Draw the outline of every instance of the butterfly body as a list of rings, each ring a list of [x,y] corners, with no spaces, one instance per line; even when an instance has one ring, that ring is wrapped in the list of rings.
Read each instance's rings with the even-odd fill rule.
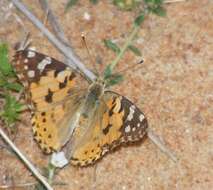
[[[77,73],[63,63],[43,54],[27,49],[16,52],[13,63],[19,78],[26,90],[26,99],[30,107],[32,114],[32,121],[34,137],[44,152],[49,153],[62,150],[66,153],[72,164],[77,165],[84,166],[95,163],[95,161],[103,157],[109,151],[123,143],[138,141],[142,139],[146,134],[146,130],[148,126],[147,120],[142,112],[133,103],[123,96],[107,89],[104,79],[100,78],[89,84]]]
[[[88,110],[93,110],[94,108],[94,107],[98,106],[103,95],[104,94],[105,86],[104,82],[101,80],[97,80],[91,84],[88,89],[88,92],[85,99],[85,105],[86,103],[85,107],[84,105],[85,109],[83,114],[88,115],[86,114],[90,111]]]

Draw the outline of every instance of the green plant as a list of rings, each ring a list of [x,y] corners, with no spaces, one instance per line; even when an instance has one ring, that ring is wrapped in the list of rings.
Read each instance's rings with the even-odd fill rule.
[[[147,15],[151,13],[160,16],[165,16],[166,14],[165,10],[163,7],[163,0],[112,0],[113,4],[119,8],[125,11],[133,11],[137,12],[137,15],[133,24],[132,30],[129,35],[129,36],[121,47],[110,39],[104,39],[103,42],[106,47],[112,50],[116,54],[116,58],[105,68],[104,74],[104,78],[107,82],[108,87],[109,86],[113,85],[123,80],[123,77],[119,74],[113,73],[114,68],[123,56],[126,51],[128,50],[132,52],[137,56],[141,56],[142,54],[139,49],[135,46],[134,47],[133,43],[142,23]],[[69,0],[66,6],[67,11],[70,7],[75,5],[78,1],[79,0]]]
[[[115,43],[110,40],[111,39],[104,40],[104,43],[106,47],[114,51],[117,55],[115,59],[111,64],[111,68],[112,70],[115,66],[123,56],[123,55],[127,50],[131,50],[135,55],[140,56],[141,56],[141,53],[139,49],[133,45],[134,38],[135,38],[137,34],[139,29],[145,18],[145,16],[151,13],[155,14],[159,16],[165,16],[166,13],[162,6],[163,2],[163,0],[143,0],[143,8],[135,19],[134,21],[133,28],[129,36],[124,44],[122,48],[121,48]],[[123,0],[119,0],[119,2],[121,1]],[[138,0],[137,3],[139,2]]]
[[[67,4],[66,3],[65,11],[69,10],[69,8],[77,4],[78,0],[69,0]],[[98,3],[99,0],[89,0],[90,2],[94,4]]]
[[[0,45],[0,99],[1,99],[3,103],[0,107],[0,118],[6,125],[7,126],[11,127],[19,118],[20,113],[22,110],[22,104],[15,98],[14,93],[17,93],[21,91],[22,87],[19,83],[15,82],[16,76],[14,71],[10,63],[9,64],[8,53],[8,48],[6,44],[2,43]]]

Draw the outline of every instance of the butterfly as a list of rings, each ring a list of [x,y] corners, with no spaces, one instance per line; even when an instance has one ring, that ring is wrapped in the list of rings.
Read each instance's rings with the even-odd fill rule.
[[[65,147],[68,147],[70,161],[72,165],[86,166],[94,163],[101,158],[108,152],[118,146],[125,143],[138,141],[142,139],[146,136],[148,125],[147,119],[137,106],[133,104],[130,100],[119,94],[110,90],[107,84],[107,80],[102,77],[98,77],[95,81],[88,83],[85,77],[56,59],[30,49],[24,49],[16,52],[13,63],[15,69],[18,77],[25,89],[25,98],[32,114],[32,124],[34,137],[42,150],[46,153],[58,152]]]

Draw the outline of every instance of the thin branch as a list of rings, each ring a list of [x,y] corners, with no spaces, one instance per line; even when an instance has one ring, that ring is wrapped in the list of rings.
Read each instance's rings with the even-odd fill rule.
[[[127,50],[129,46],[132,42],[134,38],[138,32],[140,28],[141,27],[135,26],[134,26],[132,31],[127,39],[125,43],[121,49],[121,50],[117,56],[116,55],[115,61],[114,59],[110,65],[110,69],[113,70],[114,68],[118,63],[123,56],[126,51]]]
[[[168,4],[166,3],[175,3],[184,2],[188,0],[166,0],[162,3]]]
[[[0,185],[0,189],[11,189],[23,187],[27,187],[32,186],[38,184],[36,182],[32,182],[30,183],[17,184],[11,185]]]
[[[38,19],[27,9],[25,5],[24,5],[18,0],[11,0],[16,7],[35,25],[48,39],[49,41],[57,47],[59,51],[65,55],[72,63],[72,64],[67,63],[68,65],[74,69],[76,69],[76,68],[86,76],[90,81],[94,81],[96,77],[91,71],[86,68],[84,64],[80,61],[79,57],[72,51],[69,51],[72,49],[69,49],[54,36]]]
[[[47,14],[48,19],[55,34],[57,38],[67,46],[71,48],[70,43],[66,37],[64,32],[61,27],[57,18],[54,14],[52,10],[49,5],[47,0],[39,0],[40,3],[42,8]]]
[[[150,128],[149,128],[147,132],[149,139],[163,152],[170,158],[175,162],[179,161],[178,160],[176,156],[166,147],[164,142],[155,134],[154,133]]]
[[[0,127],[0,135],[5,141],[6,142],[7,142],[12,149],[24,163],[30,170],[39,181],[49,190],[53,190],[53,189],[48,183],[46,180],[46,178],[41,175],[38,171],[31,163],[20,151],[15,145],[8,137]]]
[[[42,8],[47,15],[47,17],[49,21],[53,31],[58,39],[66,46],[69,51],[73,51],[71,46],[70,45],[69,41],[66,37],[64,32],[61,27],[57,18],[54,14],[52,10],[49,5],[47,0],[39,0],[40,3]],[[71,65],[73,64],[73,62],[69,60],[71,59],[64,57],[66,58],[66,62]],[[75,68],[75,65],[74,66]]]

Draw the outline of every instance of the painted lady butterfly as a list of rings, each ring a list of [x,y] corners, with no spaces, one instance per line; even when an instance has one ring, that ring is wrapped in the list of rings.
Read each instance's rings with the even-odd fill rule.
[[[55,59],[29,49],[25,49],[16,52],[13,63],[19,78],[26,90],[26,100],[29,105],[32,112],[32,121],[34,137],[44,152],[49,153],[56,151],[60,151],[64,146],[71,146],[70,151],[70,162],[75,165],[85,166],[93,163],[115,147],[123,143],[132,142],[140,140],[145,136],[148,125],[147,120],[142,112],[131,102],[126,98],[116,93],[111,91],[106,88],[106,81],[100,78],[90,84],[78,73]]]

